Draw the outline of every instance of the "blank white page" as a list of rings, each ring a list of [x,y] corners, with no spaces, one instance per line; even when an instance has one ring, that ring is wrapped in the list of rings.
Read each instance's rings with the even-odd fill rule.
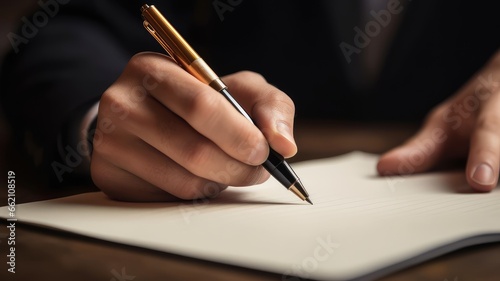
[[[111,201],[101,193],[88,193],[65,198],[19,205],[16,212],[19,221],[50,227],[106,240],[213,261],[283,274],[283,280],[295,280],[290,276],[329,280],[370,279],[464,246],[500,240],[500,192],[498,188],[490,193],[474,193],[467,185],[462,172],[442,172],[399,177],[380,177],[376,175],[375,167],[378,156],[355,152],[340,157],[304,162],[293,165],[308,190],[313,206],[302,202],[273,179],[261,185],[252,187],[231,187],[215,199],[169,203],[127,203]],[[4,206],[0,211],[2,217],[7,218],[7,211]]]

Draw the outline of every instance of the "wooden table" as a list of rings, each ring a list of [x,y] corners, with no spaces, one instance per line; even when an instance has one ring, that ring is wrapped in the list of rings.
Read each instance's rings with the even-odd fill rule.
[[[16,274],[11,274],[6,271],[6,223],[2,220],[0,228],[0,280],[94,280],[113,281],[132,280],[136,281],[149,280],[283,280],[281,275],[252,270],[189,258],[107,242],[76,235],[19,224],[16,228]],[[381,153],[402,142],[415,131],[416,126],[400,125],[392,125],[321,122],[305,122],[297,124],[296,137],[300,153],[292,160],[297,161],[338,155],[354,150],[359,150],[375,153]],[[492,244],[470,247],[426,262],[380,279],[385,281],[408,280],[460,281],[465,280],[500,280],[500,242]],[[24,173],[25,167],[13,159],[14,155],[10,155],[9,160],[0,162],[1,170],[4,176],[7,169],[16,169],[17,179],[17,203],[53,198],[96,189],[91,186],[76,186],[63,190],[56,190],[37,185],[36,181],[28,173]],[[0,205],[6,205],[6,191],[2,188]]]

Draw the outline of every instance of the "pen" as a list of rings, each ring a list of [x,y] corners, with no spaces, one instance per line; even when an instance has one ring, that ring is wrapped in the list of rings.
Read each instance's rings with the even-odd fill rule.
[[[146,29],[158,42],[166,51],[182,68],[202,82],[208,85],[223,95],[245,118],[254,123],[252,119],[230,94],[226,86],[223,82],[204,61],[189,45],[182,37],[154,6],[145,4],[141,8],[142,17],[144,18],[143,24]],[[283,157],[271,148],[269,148],[269,155],[266,161],[262,165],[266,170],[284,186],[301,199],[306,201],[312,204],[308,194],[300,180],[293,170]]]

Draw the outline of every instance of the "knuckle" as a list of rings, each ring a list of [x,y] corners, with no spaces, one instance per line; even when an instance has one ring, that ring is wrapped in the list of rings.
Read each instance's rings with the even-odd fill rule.
[[[445,104],[443,104],[435,107],[430,111],[426,118],[425,124],[440,122],[444,120],[444,117],[450,109],[448,108],[450,107]]]
[[[500,128],[500,114],[496,113],[490,113],[488,114],[481,114],[478,118],[476,122],[476,128],[497,134]]]
[[[184,147],[184,152],[182,156],[186,168],[190,171],[194,172],[198,171],[202,167],[206,167],[208,163],[212,157],[213,151],[211,145],[207,140],[201,139],[202,140],[192,142],[188,144]]]
[[[488,163],[489,164],[493,167],[497,166],[492,164],[498,162],[498,149],[494,148],[490,146],[477,146],[471,148],[471,152],[477,155],[482,157],[482,162]]]
[[[115,95],[115,91],[112,88],[108,88],[101,96],[99,104],[99,112],[103,112],[108,109],[111,105],[111,104],[115,103],[117,99],[117,95]]]
[[[295,109],[295,105],[292,99],[287,95],[281,91],[278,90],[279,93],[275,96],[278,96],[280,101],[294,111]]]
[[[194,119],[192,120],[202,125],[209,122],[213,122],[213,120],[219,116],[220,103],[220,99],[212,89],[203,87],[203,88],[196,92],[195,92],[187,105],[185,109],[187,118]]]
[[[139,81],[144,86],[149,86],[144,84],[151,83],[146,81],[152,81],[159,82],[163,81],[165,77],[171,75],[172,72],[178,72],[178,67],[176,63],[174,63],[172,59],[162,54],[149,52],[143,52],[134,55],[129,61],[125,68],[124,73],[131,74],[141,74]]]
[[[133,128],[139,128],[149,124],[150,120],[149,116],[144,108],[144,105],[139,104],[130,99],[131,98],[124,94],[120,91],[116,89],[108,89],[102,96],[99,104],[97,124],[96,130],[100,130],[103,134],[109,134],[118,127],[120,128],[129,130]]]
[[[269,96],[273,98],[275,102],[275,106],[281,111],[292,116],[294,115],[295,111],[295,105],[291,98],[287,95],[285,94],[281,91],[273,87],[269,90],[268,95]]]
[[[253,82],[267,82],[264,76],[259,73],[247,70],[243,70],[236,73],[235,76],[241,79]]]
[[[260,112],[270,110],[280,113],[281,116],[292,117],[295,115],[295,105],[291,98],[287,95],[278,89],[271,86],[264,94],[260,100],[256,102],[252,109],[252,115],[258,115]]]
[[[126,99],[121,95],[119,91],[113,88],[110,88],[104,92],[100,99],[99,105],[98,114],[101,118],[104,117],[113,117],[130,111],[130,106]]]
[[[151,63],[151,55],[147,53],[138,53],[131,57],[131,58],[128,63],[125,71],[129,71],[130,70],[136,72],[134,71],[144,72],[144,73],[148,71],[150,67],[149,66]]]

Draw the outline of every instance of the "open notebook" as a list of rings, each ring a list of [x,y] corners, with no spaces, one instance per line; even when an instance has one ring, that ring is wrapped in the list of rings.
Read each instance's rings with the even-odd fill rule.
[[[496,241],[500,241],[500,189],[484,194],[471,192],[461,172],[434,173],[400,177],[384,178],[376,176],[375,167],[377,156],[356,152],[334,158],[298,163],[293,167],[306,186],[315,205],[300,202],[296,197],[273,180],[259,186],[230,188],[215,199],[208,201],[144,204],[115,202],[108,199],[101,193],[90,193],[54,200],[18,205],[17,217],[20,221],[63,230],[111,241],[224,263],[282,274],[282,280],[298,280],[292,276],[324,280],[372,279],[416,263],[468,245]],[[0,209],[1,216],[5,218],[8,212],[5,207]]]

